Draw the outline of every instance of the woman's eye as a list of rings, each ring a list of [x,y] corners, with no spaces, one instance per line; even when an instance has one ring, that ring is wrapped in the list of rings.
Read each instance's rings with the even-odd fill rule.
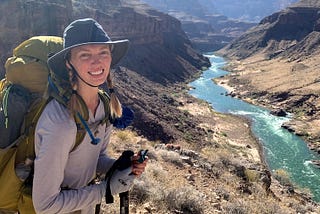
[[[82,54],[80,54],[80,58],[83,59],[88,59],[90,56],[90,54],[84,53]]]
[[[112,54],[108,51],[103,51],[99,54],[104,57],[106,56],[110,56]]]

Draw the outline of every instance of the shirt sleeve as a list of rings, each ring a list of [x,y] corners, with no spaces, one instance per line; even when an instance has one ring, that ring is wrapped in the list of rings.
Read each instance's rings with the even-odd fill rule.
[[[98,184],[70,190],[62,190],[61,187],[64,177],[64,172],[68,159],[69,154],[73,147],[77,130],[75,124],[72,120],[69,115],[62,112],[52,112],[52,109],[47,109],[48,105],[40,118],[37,125],[35,137],[36,155],[34,170],[33,192],[32,194],[34,207],[37,213],[66,213],[83,209],[94,204],[100,203],[105,191],[105,183]]]

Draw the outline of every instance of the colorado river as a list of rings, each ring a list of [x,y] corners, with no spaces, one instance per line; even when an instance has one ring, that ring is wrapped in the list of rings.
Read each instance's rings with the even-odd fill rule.
[[[314,196],[314,201],[320,201],[320,169],[316,168],[311,162],[311,160],[319,159],[319,156],[308,149],[306,143],[300,138],[281,127],[281,124],[290,119],[285,117],[278,117],[270,114],[268,110],[257,106],[255,106],[230,96],[225,96],[226,89],[214,83],[212,80],[228,73],[220,68],[226,63],[223,58],[212,55],[206,55],[210,60],[212,65],[208,70],[204,71],[200,78],[189,84],[194,88],[190,92],[191,95],[206,101],[211,104],[212,107],[215,111],[223,113],[229,113],[246,116],[252,121],[252,130],[254,134],[260,142],[263,148],[266,161],[270,169],[273,171],[280,169],[285,170],[289,175],[292,183],[301,187],[310,189]]]

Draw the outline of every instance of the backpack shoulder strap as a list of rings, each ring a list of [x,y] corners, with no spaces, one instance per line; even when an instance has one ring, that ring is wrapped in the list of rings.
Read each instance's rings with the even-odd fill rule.
[[[74,115],[75,122],[77,127],[76,141],[74,146],[71,152],[75,150],[81,143],[85,137],[86,131],[90,131],[87,126],[86,121],[88,121],[89,115],[88,110],[83,100],[79,99],[83,107],[82,109],[82,113],[78,114],[79,115]],[[110,113],[109,100],[110,100],[109,96],[105,91],[101,90],[99,90],[99,96],[103,103],[105,112],[105,117],[97,124],[100,125],[106,124],[107,127],[111,124],[110,121]],[[87,133],[90,135],[92,133]]]
[[[87,107],[85,103],[81,97],[77,94],[81,107],[81,111],[73,115],[77,128],[76,141],[74,146],[71,151],[72,152],[79,146],[83,140],[87,131],[91,138],[92,134],[86,123],[89,118],[89,112]],[[65,106],[67,106],[67,103],[71,96],[71,91],[63,88],[64,83],[58,77],[51,74],[48,79],[49,84],[48,85],[49,88],[48,95],[54,98],[60,103]],[[103,90],[99,90],[99,96],[103,103],[105,112],[105,117],[97,124],[100,125],[105,124],[109,126],[111,122],[109,102],[110,98],[108,94]]]
[[[110,108],[109,102],[110,104],[110,96],[103,90],[99,90],[99,94],[100,98],[102,101],[104,105],[105,115],[104,119],[101,120],[102,125],[103,124],[106,124],[108,127],[111,123],[111,119]]]

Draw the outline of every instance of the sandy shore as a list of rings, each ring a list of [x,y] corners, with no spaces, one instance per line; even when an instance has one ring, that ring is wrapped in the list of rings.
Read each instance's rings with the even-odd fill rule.
[[[202,101],[194,102],[185,102],[182,100],[179,101],[186,103],[181,107],[178,108],[181,110],[187,111],[193,115],[198,117],[202,122],[199,126],[209,131],[210,129],[214,134],[212,140],[219,142],[224,143],[241,148],[246,152],[243,155],[253,162],[261,163],[264,165],[266,165],[265,159],[263,155],[262,146],[254,135],[251,130],[251,125],[249,119],[240,116],[229,114],[223,114],[215,112],[213,108],[207,103]],[[226,135],[228,138],[222,138],[221,135]],[[232,87],[229,88],[232,90]],[[225,84],[222,85],[225,86]]]

